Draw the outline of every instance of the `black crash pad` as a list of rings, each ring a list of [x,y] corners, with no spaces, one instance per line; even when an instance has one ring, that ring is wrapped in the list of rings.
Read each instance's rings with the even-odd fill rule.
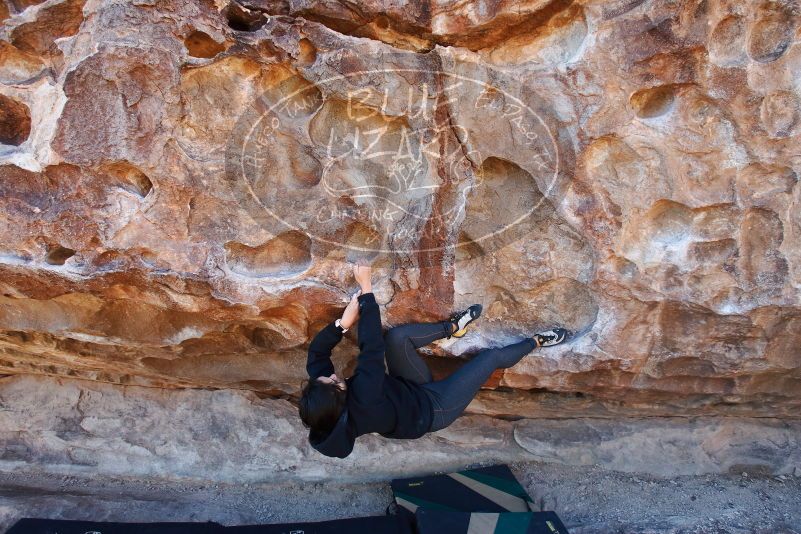
[[[395,516],[377,516],[336,520],[321,522],[284,524],[280,525],[258,525],[226,527],[224,534],[413,534],[407,522]]]
[[[93,522],[38,519],[20,519],[6,534],[411,534],[411,530],[407,522],[395,516],[378,516],[327,521],[262,525],[252,525],[225,527],[216,523],[127,523]]]
[[[489,534],[569,534],[555,512],[513,512],[493,513],[479,512],[475,513],[434,510],[419,508],[415,514],[419,534],[470,534],[474,533]]]
[[[201,523],[180,523],[176,522],[156,523],[131,523],[97,522],[62,520],[38,519],[25,518],[20,520],[5,533],[8,534],[222,534],[224,529],[222,525],[213,522]]]

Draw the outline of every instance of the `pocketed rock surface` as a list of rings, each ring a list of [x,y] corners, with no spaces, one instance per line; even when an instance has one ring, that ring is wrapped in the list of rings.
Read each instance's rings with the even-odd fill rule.
[[[385,325],[438,320],[472,303],[482,303],[485,313],[464,339],[439,341],[425,351],[437,379],[482,347],[502,345],[559,324],[576,332],[570,343],[534,354],[489,379],[449,449],[457,459],[474,450],[508,461],[523,453],[565,463],[626,468],[615,443],[661,441],[661,452],[628,449],[637,471],[659,472],[650,459],[664,453],[706,472],[758,467],[779,474],[799,469],[798,418],[801,399],[801,187],[799,180],[801,8],[796,1],[609,0],[504,2],[359,2],[180,0],[5,0],[0,5],[0,353],[4,395],[2,460],[10,470],[28,465],[71,466],[181,476],[187,464],[209,470],[224,460],[198,438],[191,444],[209,454],[175,463],[171,441],[134,443],[136,435],[120,438],[144,414],[169,419],[171,402],[223,404],[243,418],[272,418],[296,448],[273,445],[275,457],[262,466],[264,477],[308,456],[294,411],[309,342],[318,329],[339,314],[355,288],[348,263],[366,255],[375,264],[375,288]],[[422,459],[425,467],[458,465],[434,445],[395,445],[377,438],[369,444],[377,458],[395,446]],[[357,348],[354,328],[333,354],[339,374],[353,372]],[[100,389],[115,400],[105,415],[78,415]],[[220,422],[209,416],[190,431],[216,436]],[[256,446],[246,440],[233,464],[247,464]],[[36,412],[37,400],[74,413]],[[586,454],[577,443],[607,444]],[[155,464],[136,463],[137,448]],[[680,453],[701,443],[708,446],[685,457]],[[330,465],[318,474],[349,473]],[[267,414],[246,415],[255,402]]]

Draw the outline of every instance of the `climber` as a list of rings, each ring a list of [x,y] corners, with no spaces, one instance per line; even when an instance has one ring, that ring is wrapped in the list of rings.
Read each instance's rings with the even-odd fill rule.
[[[513,366],[535,348],[557,345],[569,337],[571,333],[562,328],[554,328],[505,347],[482,350],[459,369],[443,380],[433,381],[430,370],[415,350],[438,339],[464,336],[469,324],[480,316],[483,307],[477,303],[441,322],[408,324],[391,328],[382,337],[380,311],[371,288],[371,269],[368,265],[358,264],[353,267],[354,276],[361,288],[352,298],[340,318],[327,324],[313,339],[309,348],[307,366],[309,379],[303,387],[299,407],[300,417],[305,427],[310,429],[308,439],[316,450],[327,456],[345,458],[351,453],[356,437],[369,433],[378,433],[386,438],[412,439],[447,427],[461,414],[494,370]],[[330,358],[333,348],[358,319],[359,352],[354,376],[343,380],[337,376]]]

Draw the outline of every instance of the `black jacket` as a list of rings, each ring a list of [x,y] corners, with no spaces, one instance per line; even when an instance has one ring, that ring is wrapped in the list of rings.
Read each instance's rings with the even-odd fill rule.
[[[309,441],[316,450],[327,456],[345,458],[351,453],[356,437],[374,432],[388,438],[413,439],[424,435],[430,428],[432,417],[432,407],[429,397],[420,386],[415,383],[385,373],[384,345],[379,307],[372,292],[358,296],[360,312],[358,327],[359,354],[355,371],[352,377],[346,379],[347,389],[346,406],[332,431],[326,435],[319,435],[310,430]],[[334,368],[330,358],[332,349],[343,337],[332,321],[316,335],[309,347],[307,371],[311,380],[334,373]]]

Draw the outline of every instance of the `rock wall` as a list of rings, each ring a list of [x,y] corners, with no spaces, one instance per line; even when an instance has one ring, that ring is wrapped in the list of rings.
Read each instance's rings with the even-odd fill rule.
[[[150,480],[203,480],[236,484],[268,482],[335,480],[339,482],[385,481],[391,478],[458,469],[466,465],[537,461],[574,465],[595,465],[616,471],[649,473],[658,476],[695,475],[714,473],[801,476],[801,421],[772,418],[699,417],[695,418],[637,417],[502,420],[478,415],[463,416],[449,427],[416,440],[389,440],[373,434],[358,438],[352,454],[344,460],[326,457],[311,449],[293,405],[283,399],[261,399],[252,392],[232,390],[168,390],[19,375],[0,380],[0,400],[5,408],[0,414],[0,471],[94,478],[121,476]]]
[[[436,320],[475,301],[484,304],[484,316],[466,338],[436,343],[427,353],[436,377],[445,375],[478,348],[506,343],[558,323],[577,332],[573,342],[532,356],[493,377],[468,411],[499,417],[698,415],[797,417],[801,394],[801,187],[798,182],[801,51],[797,2],[591,0],[508,2],[340,2],[225,0],[5,0],[0,9],[0,374],[59,376],[132,386],[253,390],[260,398],[293,399],[304,376],[305,349],[317,329],[338,315],[354,288],[346,262],[367,255],[377,267],[375,289],[387,326],[414,320]],[[357,344],[350,333],[334,354],[339,372],[353,370]]]

